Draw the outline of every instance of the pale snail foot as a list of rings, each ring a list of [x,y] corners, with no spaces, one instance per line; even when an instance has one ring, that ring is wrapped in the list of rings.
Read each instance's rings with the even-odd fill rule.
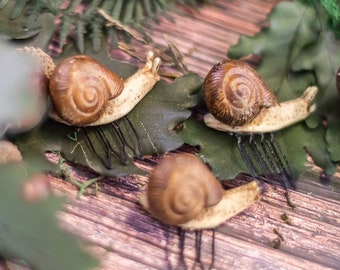
[[[225,124],[218,120],[210,113],[204,116],[204,121],[206,125],[217,130],[227,132],[246,134],[256,133],[257,134],[273,132],[277,131],[301,121],[307,118],[310,114],[316,110],[316,104],[311,104],[316,95],[318,90],[316,86],[312,86],[307,88],[301,96],[301,97],[291,100],[279,103],[268,108],[263,108],[253,120],[241,126],[233,126]]]

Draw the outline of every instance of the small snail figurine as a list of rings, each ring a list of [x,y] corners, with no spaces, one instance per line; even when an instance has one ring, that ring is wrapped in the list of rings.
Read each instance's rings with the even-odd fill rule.
[[[307,88],[304,92],[301,97],[284,102],[279,103],[276,98],[256,72],[256,71],[247,64],[238,60],[226,60],[219,63],[212,68],[207,75],[204,82],[204,98],[210,113],[204,116],[204,122],[208,126],[221,131],[240,133],[260,133],[273,132],[284,128],[307,118],[316,108],[316,104],[311,104],[317,92],[317,87],[313,86]]]
[[[110,123],[128,114],[138,103],[153,87],[160,78],[158,74],[158,70],[160,66],[160,58],[154,56],[153,52],[149,51],[147,57],[146,64],[128,79],[124,80],[118,75],[94,59],[85,55],[77,55],[66,59],[56,66],[45,59],[51,59],[48,55],[38,48],[27,47],[22,49],[25,50],[38,58],[41,64],[45,74],[49,79],[49,85],[48,89],[53,108],[50,113],[50,117],[57,121],[68,125],[79,126],[95,126]]]
[[[193,155],[184,153],[182,154],[175,154],[162,160],[154,169],[150,176],[147,191],[140,198],[140,204],[156,218],[169,225],[174,225],[179,226],[184,229],[197,230],[213,228],[244,210],[260,199],[260,189],[257,183],[253,181],[242,186],[227,190],[223,190],[222,186],[209,169],[201,160]]]

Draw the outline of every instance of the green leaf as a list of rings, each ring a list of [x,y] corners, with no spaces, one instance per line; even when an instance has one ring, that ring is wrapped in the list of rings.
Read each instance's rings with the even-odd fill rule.
[[[307,153],[311,156],[316,164],[324,169],[326,173],[333,174],[336,170],[336,164],[332,162],[329,152],[327,150],[327,145],[325,141],[326,128],[320,125],[314,129],[308,128],[305,123],[299,123],[281,131],[276,133],[275,137],[279,142],[286,153],[287,157],[291,164],[293,171],[293,175],[296,176],[300,175],[306,168],[307,162]]]
[[[257,69],[259,73],[264,79],[266,83],[278,97],[279,100],[285,100],[297,97],[309,86],[315,84],[315,79],[312,72],[302,72],[298,74],[294,73],[291,69],[291,65],[304,47],[316,40],[317,22],[315,19],[316,14],[314,9],[299,2],[281,2],[273,9],[269,16],[270,27],[263,30],[254,37],[241,37],[237,44],[228,50],[228,56],[231,58],[240,58],[252,54],[261,56],[261,63]]]
[[[296,72],[299,72],[303,70],[311,70],[315,72],[319,92],[316,98],[316,103],[318,106],[317,112],[312,118],[308,119],[307,124],[313,128],[321,121],[322,116],[324,116],[330,108],[329,104],[338,96],[336,85],[336,74],[340,64],[340,41],[336,40],[332,32],[322,31],[317,41],[304,48],[296,59],[291,68]],[[323,20],[320,18],[320,24]]]
[[[43,156],[45,151],[59,151],[67,160],[90,167],[95,171],[101,174],[119,176],[131,174],[143,173],[134,166],[132,158],[147,155],[157,155],[177,148],[184,143],[173,129],[176,125],[189,117],[191,113],[187,109],[195,105],[197,99],[194,93],[201,84],[201,80],[195,73],[177,79],[174,83],[168,84],[162,80],[154,88],[135,108],[127,117],[110,124],[100,127],[81,129],[64,125],[50,120],[41,126],[25,134],[18,135],[13,139],[18,146],[25,158],[30,158],[33,153]],[[117,154],[107,154],[106,139],[110,145]],[[114,66],[118,69],[123,64],[116,62]],[[120,136],[124,137],[125,142],[123,144]]]
[[[276,93],[278,100],[283,101],[296,98],[309,86],[317,83],[320,89],[319,95],[317,100],[318,112],[308,118],[313,119],[320,115],[321,107],[329,107],[330,103],[320,101],[330,97],[334,100],[334,94],[335,79],[334,72],[339,65],[337,64],[340,53],[338,44],[331,34],[321,32],[320,25],[326,20],[314,6],[305,5],[298,1],[292,2],[280,2],[269,15],[270,26],[253,37],[241,37],[238,43],[229,49],[228,54],[229,58],[239,58],[250,55],[257,55],[261,57],[261,61],[257,69],[259,73],[270,88]],[[322,125],[314,125],[312,130],[302,122],[275,133],[275,137],[289,161],[293,176],[296,177],[306,169],[307,159],[307,153],[311,156],[316,164],[322,167],[326,173],[333,173],[336,169],[336,165],[333,161],[339,150],[334,145],[339,130],[330,127],[337,118],[333,117],[333,121],[329,122],[328,142],[333,146],[327,145],[325,139],[327,129]],[[212,167],[213,172],[221,178],[233,178],[237,173],[248,171],[238,153],[237,140],[228,134],[212,130],[204,126],[204,124],[195,120],[189,120],[184,122],[184,127],[179,133],[186,143],[200,147],[198,155]]]
[[[225,132],[220,132],[205,126],[205,124],[194,119],[189,119],[184,122],[183,129],[179,131],[179,134],[186,143],[195,146],[199,147],[199,151],[197,155],[210,165],[214,174],[221,179],[226,179],[233,178],[238,174],[242,172],[250,173],[244,163],[240,155],[237,145],[237,139],[233,136]],[[324,138],[326,130],[324,127],[320,126],[313,130],[309,129],[304,123],[300,123],[275,133],[275,138],[279,143],[289,162],[292,170],[292,174],[295,178],[301,174],[306,168],[307,162],[307,153],[311,155],[316,164],[323,167],[326,173],[333,173],[336,169],[336,165],[331,161]],[[248,140],[247,136],[245,139]]]
[[[34,269],[49,269],[80,270],[89,269],[98,266],[98,262],[87,253],[80,248],[79,241],[71,234],[60,229],[59,222],[57,218],[57,212],[61,211],[64,200],[60,197],[49,197],[40,201],[26,202],[23,198],[23,186],[27,178],[29,177],[27,169],[22,165],[9,164],[0,168],[0,228],[1,232],[0,237],[0,253],[7,258],[18,258],[23,259]]]
[[[224,132],[217,131],[206,126],[205,124],[194,119],[189,119],[184,122],[183,127],[179,132],[179,134],[186,143],[195,146],[199,146],[199,151],[197,155],[205,162],[209,164],[217,178],[224,179],[234,178],[238,174],[242,172],[248,172],[238,150],[236,138]]]

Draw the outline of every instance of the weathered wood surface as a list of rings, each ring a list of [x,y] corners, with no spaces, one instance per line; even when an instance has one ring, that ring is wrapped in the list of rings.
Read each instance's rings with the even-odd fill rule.
[[[214,269],[340,269],[340,212],[339,208],[340,194],[332,191],[332,187],[322,185],[319,180],[320,172],[315,168],[303,175],[299,182],[298,191],[291,191],[291,199],[296,206],[295,210],[289,207],[283,194],[284,190],[265,184],[266,191],[263,196],[262,200],[241,214],[229,220],[215,230],[215,258]],[[179,259],[178,236],[175,228],[169,228],[149,216],[138,204],[138,197],[145,188],[147,176],[130,176],[118,179],[108,178],[99,183],[99,190],[96,196],[90,195],[77,198],[77,189],[67,182],[51,177],[51,181],[56,193],[67,194],[69,201],[64,212],[60,213],[60,220],[64,227],[89,241],[90,248],[101,260],[101,269],[168,269],[176,267]],[[199,12],[189,9],[180,8],[172,13],[176,25],[164,20],[151,31],[152,38],[160,45],[165,45],[163,34],[167,35],[177,46],[185,56],[184,60],[189,69],[204,76],[211,66],[225,57],[228,47],[236,42],[240,34],[252,35],[257,32],[264,23],[265,17],[277,0],[233,1],[215,0],[213,4],[202,7]],[[212,231],[204,231],[202,241],[202,261],[207,270],[211,260]],[[189,233],[186,238],[185,257],[189,269],[194,264],[195,254],[195,233]],[[147,161],[137,161],[138,166],[150,171],[153,163]],[[278,250],[272,247],[278,238],[275,230],[284,238]],[[230,186],[237,186],[245,181],[241,176],[239,180],[226,183]],[[290,225],[281,219],[281,214],[287,214],[290,219]],[[332,178],[335,184],[340,185],[340,173]],[[85,171],[84,175],[91,179],[91,173]]]

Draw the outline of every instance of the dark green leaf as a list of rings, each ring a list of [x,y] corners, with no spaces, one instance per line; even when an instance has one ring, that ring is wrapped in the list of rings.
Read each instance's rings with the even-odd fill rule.
[[[305,123],[299,123],[276,133],[275,136],[280,143],[286,153],[288,160],[290,161],[294,176],[298,176],[306,169],[307,159],[307,154],[310,154],[316,164],[324,169],[326,173],[330,174],[335,172],[336,168],[336,164],[331,161],[330,155],[327,150],[327,146],[325,140],[326,128],[320,125],[314,129],[308,128]]]
[[[115,123],[117,126],[111,124],[103,126],[100,128],[86,128],[86,130],[66,126],[53,121],[49,121],[39,128],[34,130],[27,134],[16,137],[15,142],[23,152],[24,157],[29,157],[32,151],[37,151],[41,156],[46,151],[60,151],[67,160],[80,164],[85,165],[102,174],[118,176],[142,172],[134,166],[132,157],[159,154],[178,148],[183,142],[173,129],[176,125],[189,117],[191,112],[186,109],[195,105],[197,99],[194,93],[201,84],[201,79],[196,75],[192,74],[177,79],[174,83],[168,84],[162,81],[157,84],[154,88],[135,108],[127,117],[120,120]],[[107,148],[104,141],[107,140],[112,148],[118,154],[111,154],[107,157]],[[115,63],[115,67],[117,70],[122,63]],[[123,135],[125,142],[120,139],[120,134]],[[102,133],[105,137],[103,141]],[[123,164],[125,160],[128,164]],[[26,147],[27,151],[23,151]]]
[[[326,32],[322,31],[317,41],[304,48],[296,59],[292,66],[294,71],[299,72],[302,70],[313,70],[317,79],[317,83],[319,87],[319,92],[316,98],[318,109],[316,114],[306,122],[310,127],[314,127],[321,121],[321,117],[325,115],[330,108],[329,104],[338,96],[336,85],[336,74],[337,70],[340,65],[340,42],[335,39],[332,32]]]
[[[207,127],[204,123],[191,119],[190,119],[184,122],[183,129],[179,131],[179,134],[185,142],[191,145],[199,147],[199,157],[210,165],[214,174],[220,179],[226,179],[233,178],[241,172],[248,172],[238,150],[236,138],[226,133],[217,131]]]

